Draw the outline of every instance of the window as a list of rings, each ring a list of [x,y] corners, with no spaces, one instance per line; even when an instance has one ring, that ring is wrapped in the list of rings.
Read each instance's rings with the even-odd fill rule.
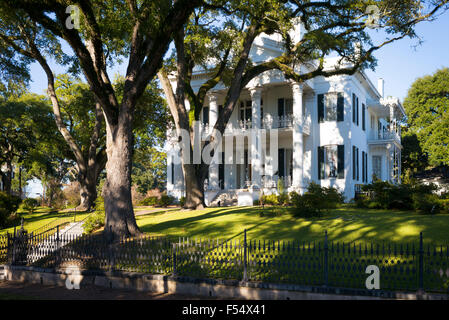
[[[242,101],[240,104],[240,115],[239,120],[243,122],[245,125],[245,127],[248,127],[252,120],[252,104],[251,100],[248,100],[245,102]]]
[[[279,117],[291,115],[293,114],[293,99],[280,98],[279,100],[278,98],[278,115]]]
[[[370,117],[371,121],[370,119],[370,127],[373,131],[375,129],[376,121],[375,122],[375,117],[376,116],[372,115]]]
[[[326,146],[318,147],[319,171],[319,179],[336,178],[340,179],[344,178],[344,145],[330,145]]]
[[[382,179],[382,169],[381,171],[382,164],[381,166],[382,161],[382,157],[380,156],[373,156],[372,159],[373,172],[373,176],[374,176],[379,179]]]
[[[329,93],[325,94],[318,94],[318,122],[331,121],[344,121],[344,98],[343,93]]]

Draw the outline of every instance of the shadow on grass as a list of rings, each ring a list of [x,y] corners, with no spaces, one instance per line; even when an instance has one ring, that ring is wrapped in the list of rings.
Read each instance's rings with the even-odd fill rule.
[[[163,213],[158,213],[158,218],[150,222],[144,221],[140,226],[141,230],[148,233],[163,234],[174,234],[184,236],[209,238],[216,237],[231,239],[242,235],[244,229],[248,229],[248,236],[259,239],[274,240],[318,241],[322,239],[325,229],[329,235],[329,240],[350,242],[359,241],[390,241],[413,242],[419,240],[419,233],[423,231],[425,243],[447,243],[449,239],[446,227],[449,223],[449,215],[443,215],[427,216],[412,212],[384,210],[363,210],[347,206],[329,211],[319,218],[293,218],[289,208],[280,208],[280,214],[272,215],[273,208],[246,207],[212,208],[201,211],[193,211],[186,216],[185,214],[177,219],[170,216],[170,220],[158,222],[159,217],[163,217]],[[150,214],[145,217],[157,216]],[[259,215],[263,209],[264,215]]]

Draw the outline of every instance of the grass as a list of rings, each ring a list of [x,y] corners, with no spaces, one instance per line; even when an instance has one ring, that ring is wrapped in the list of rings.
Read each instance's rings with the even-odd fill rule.
[[[419,234],[422,230],[425,243],[447,243],[449,239],[447,231],[449,224],[449,215],[445,214],[437,215],[423,215],[410,211],[363,209],[355,208],[349,205],[345,205],[340,208],[331,211],[318,218],[294,218],[290,213],[290,208],[231,207],[227,208],[208,208],[203,210],[189,211],[174,211],[151,213],[136,217],[137,223],[142,231],[156,235],[163,235],[186,236],[196,238],[210,238],[233,239],[242,238],[245,228],[249,239],[298,241],[315,241],[323,239],[324,231],[328,230],[329,240],[342,242],[363,241],[378,241],[415,242],[419,240]]]
[[[32,214],[19,210],[20,217],[24,219],[24,228],[29,231],[32,231],[41,227],[59,218],[62,214],[62,212],[57,211],[47,207],[38,207]],[[79,221],[84,218],[89,214],[87,213],[76,213],[76,221]],[[8,232],[13,233],[14,227],[9,228],[3,229],[0,230],[0,234],[5,234]]]

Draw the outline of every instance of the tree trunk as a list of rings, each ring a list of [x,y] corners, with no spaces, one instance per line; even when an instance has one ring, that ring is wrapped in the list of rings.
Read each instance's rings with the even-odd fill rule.
[[[90,211],[94,208],[94,204],[97,197],[96,184],[96,179],[90,181],[87,179],[83,179],[79,181],[80,183],[80,205],[75,209],[78,211]]]
[[[23,167],[19,166],[19,174],[18,178],[19,182],[19,196],[21,199],[23,194],[22,187],[22,168]]]
[[[11,195],[12,181],[12,166],[11,162],[7,162],[6,165],[6,170],[7,171],[3,172],[2,178],[3,182],[3,192],[4,190],[7,194]]]
[[[121,112],[119,118],[118,124],[111,124],[108,118],[106,121],[106,130],[107,134],[106,141],[107,149],[106,180],[104,188],[104,200],[106,216],[105,227],[105,233],[110,237],[116,240],[120,237],[126,237],[139,235],[141,233],[137,226],[133,210],[131,191],[132,147],[133,149],[132,121],[126,112]],[[125,108],[122,104],[122,111]]]
[[[198,165],[182,163],[183,169],[184,177],[186,192],[185,208],[194,210],[199,209],[203,209],[206,205],[205,206],[204,187],[204,182],[205,180],[201,174],[197,174],[197,169]]]

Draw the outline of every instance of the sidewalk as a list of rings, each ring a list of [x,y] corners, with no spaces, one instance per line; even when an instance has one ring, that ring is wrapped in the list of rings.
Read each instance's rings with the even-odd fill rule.
[[[214,298],[195,297],[182,295],[168,294],[163,294],[148,292],[140,292],[128,290],[112,289],[90,285],[86,285],[77,290],[69,290],[64,287],[54,286],[50,286],[12,281],[4,281],[0,280],[0,300],[210,300]]]

